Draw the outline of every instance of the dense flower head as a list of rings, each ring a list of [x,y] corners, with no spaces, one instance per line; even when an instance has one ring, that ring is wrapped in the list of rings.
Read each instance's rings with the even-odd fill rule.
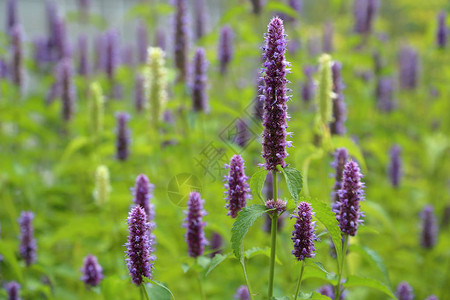
[[[266,208],[272,210],[267,214],[274,215],[280,215],[287,210],[286,209],[287,202],[280,199],[277,199],[276,201],[272,199],[265,201],[265,206]]]
[[[103,278],[103,270],[102,268],[98,262],[97,257],[93,255],[87,255],[84,259],[83,266],[81,269],[82,275],[81,280],[87,285],[93,286],[97,286],[101,281]]]
[[[199,39],[203,37],[206,31],[206,25],[207,27],[206,20],[206,8],[205,1],[203,0],[195,0],[194,5],[195,3],[195,10],[196,14],[195,23],[195,35],[197,39]]]
[[[132,190],[133,196],[134,196],[133,201],[135,204],[141,206],[144,210],[147,216],[147,221],[149,222],[153,221],[154,217],[154,205],[149,202],[153,197],[154,185],[150,183],[150,182],[147,176],[143,174],[137,175],[135,186]]]
[[[65,121],[71,120],[73,116],[75,107],[75,86],[73,80],[73,68],[70,59],[64,58],[59,62],[57,70],[57,84],[60,86],[58,87],[62,103],[62,116]]]
[[[332,109],[333,119],[330,125],[330,130],[331,134],[339,135],[343,135],[346,131],[345,127],[346,113],[346,109],[343,92],[344,85],[342,81],[342,76],[341,72],[342,70],[342,66],[340,62],[334,61],[331,66],[332,76],[332,82],[333,80],[332,90],[334,94],[333,97]]]
[[[335,153],[334,155],[334,159],[331,165],[334,170],[334,174],[335,182],[331,196],[332,196],[333,205],[333,209],[338,210],[339,196],[339,191],[341,190],[342,186],[343,173],[344,167],[347,162],[349,159],[349,155],[347,149],[343,148],[338,148]]]
[[[313,212],[310,204],[306,202],[300,202],[297,209],[291,217],[292,218],[296,218],[296,222],[294,225],[294,229],[292,233],[292,238],[294,249],[292,252],[299,262],[307,258],[313,258],[315,255],[314,251],[315,251],[314,241],[318,239],[317,238],[315,232],[316,223],[312,221]]]
[[[104,38],[104,49],[100,55],[105,55],[104,61],[104,65],[105,71],[109,79],[114,79],[116,70],[120,60],[119,47],[119,40],[118,33],[114,30],[110,30],[105,33]]]
[[[145,102],[145,78],[143,75],[138,73],[135,78],[134,93],[134,100],[135,108],[138,113],[140,113],[144,110]]]
[[[129,115],[126,113],[120,112],[116,114],[117,123],[116,134],[116,155],[117,159],[122,160],[126,160],[129,155],[130,133],[128,126]]]
[[[399,55],[399,67],[400,85],[402,89],[409,90],[416,88],[418,80],[419,66],[419,59],[418,54],[416,50],[410,46],[405,46],[401,48]]]
[[[271,20],[268,26],[268,31],[265,36],[266,40],[263,49],[263,58],[264,62],[263,77],[265,82],[263,99],[264,101],[264,118],[263,123],[264,127],[263,136],[263,150],[262,155],[265,160],[265,169],[269,171],[275,171],[277,166],[286,167],[285,159],[288,155],[286,149],[292,143],[286,141],[287,131],[287,102],[289,98],[286,94],[286,84],[287,82],[286,75],[289,71],[290,64],[285,60],[285,53],[287,41],[284,33],[283,22],[280,18],[276,17]]]
[[[80,35],[78,39],[78,52],[79,58],[78,56],[79,61],[78,70],[78,74],[85,76],[89,74],[89,68],[88,53],[87,36],[85,35]]]
[[[11,78],[13,83],[21,89],[23,85],[23,62],[24,57],[23,50],[23,31],[21,26],[18,24],[11,28],[10,32],[11,38],[11,49],[12,59],[10,68],[11,72]]]
[[[34,214],[29,211],[23,211],[19,217],[18,221],[20,228],[20,240],[19,253],[22,259],[24,259],[27,266],[29,266],[36,261],[36,249],[37,251],[36,241],[34,238],[34,230],[32,222],[34,218]]]
[[[396,298],[397,296],[398,300],[413,300],[414,298],[413,290],[411,286],[406,282],[401,282],[397,287],[396,294]]]
[[[213,251],[209,254],[211,258],[218,254],[222,253],[223,242],[223,238],[219,233],[215,232],[214,231],[211,235],[210,240],[210,249]]]
[[[203,216],[205,216],[206,212],[203,208],[204,201],[199,193],[194,191],[189,194],[188,204],[188,209],[185,213],[187,214],[184,225],[186,229],[185,239],[188,246],[188,255],[195,258],[202,255],[204,251],[204,247],[209,244],[204,235],[204,228],[207,224],[203,220]]]
[[[234,294],[234,299],[241,300],[250,300],[250,296],[249,291],[247,286],[243,285],[241,285],[236,291],[235,296]]]
[[[249,186],[247,182],[248,178],[245,174],[245,170],[244,161],[240,155],[234,155],[231,159],[230,164],[225,167],[229,169],[229,172],[227,176],[225,176],[225,189],[228,191],[225,191],[227,203],[226,207],[229,211],[227,215],[231,216],[232,218],[236,218],[238,214],[246,205],[247,199],[251,198]]]
[[[359,225],[362,221],[363,214],[360,210],[360,201],[364,200],[364,184],[361,180],[362,176],[358,164],[352,160],[350,160],[345,164],[343,172],[342,183],[342,187],[339,191],[339,201],[338,203],[339,211],[335,211],[340,228],[342,232],[351,236],[355,236]]]
[[[188,42],[188,29],[187,4],[187,0],[175,0],[175,32],[174,51],[175,65],[178,70],[177,82],[183,82],[186,80],[187,72],[187,64]]]
[[[162,116],[167,99],[167,73],[165,65],[165,53],[161,48],[151,47],[148,50],[148,60],[147,64],[148,66],[146,74],[146,93],[148,100],[148,106],[150,113],[150,118],[155,129],[162,117]]]
[[[333,40],[334,28],[332,23],[328,22],[327,21],[324,25],[323,30],[323,50],[325,53],[329,53],[333,52],[334,48],[333,44]]]
[[[301,90],[302,98],[305,102],[309,102],[315,98],[315,93],[316,87],[314,82],[313,75],[315,71],[315,67],[313,66],[304,66],[303,71],[305,76],[305,80],[302,86]]]
[[[207,92],[207,83],[208,79],[207,70],[208,63],[206,59],[206,55],[203,48],[198,48],[195,53],[193,64],[194,72],[193,77],[192,88],[192,101],[193,109],[196,113],[200,111],[205,113],[209,111],[208,97]]]
[[[97,204],[101,206],[105,204],[109,201],[109,197],[111,190],[109,171],[108,167],[104,165],[101,165],[97,167],[95,174],[95,181],[94,198]]]
[[[422,222],[421,227],[422,227],[421,236],[421,246],[426,249],[430,249],[434,247],[437,241],[438,230],[436,217],[434,213],[434,209],[432,205],[427,205],[421,213]]]
[[[436,35],[436,42],[439,48],[445,48],[447,43],[448,35],[448,30],[446,22],[446,15],[445,11],[441,11],[438,15],[438,23]]]
[[[394,87],[394,82],[392,78],[390,77],[380,77],[378,80],[376,88],[377,105],[380,110],[384,112],[388,112],[393,110],[395,106],[394,103],[393,99]]]
[[[379,4],[379,0],[355,0],[354,5],[354,16],[355,20],[354,29],[356,33],[363,34],[367,34],[371,32],[373,27],[375,16],[378,10]]]
[[[398,145],[394,145],[390,150],[390,160],[388,168],[389,175],[391,183],[394,187],[399,187],[402,173],[401,149],[402,148]]]
[[[218,51],[218,57],[220,64],[220,73],[224,75],[227,71],[229,63],[232,59],[234,50],[233,39],[234,34],[233,29],[228,25],[226,25],[221,28],[219,40]]]
[[[6,283],[4,287],[8,296],[8,300],[19,300],[19,293],[20,287],[19,283],[15,282],[16,281],[12,281],[7,283]]]
[[[137,27],[136,32],[137,42],[138,60],[140,64],[144,64],[147,60],[148,37],[148,32],[145,24],[144,21],[140,20]]]
[[[126,253],[128,257],[126,260],[128,268],[132,281],[136,285],[141,285],[144,277],[151,279],[151,275],[155,259],[157,259],[151,255],[151,251],[153,248],[152,243],[148,235],[148,231],[150,227],[147,221],[147,216],[144,210],[141,206],[137,206],[131,210],[128,217],[128,227],[129,231]]]

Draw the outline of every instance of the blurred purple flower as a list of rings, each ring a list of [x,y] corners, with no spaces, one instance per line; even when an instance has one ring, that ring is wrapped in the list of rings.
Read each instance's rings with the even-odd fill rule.
[[[12,59],[10,69],[11,73],[12,81],[19,89],[22,89],[23,85],[24,70],[23,69],[23,61],[24,57],[23,52],[23,34],[22,27],[18,24],[10,29],[11,41],[11,49]]]
[[[233,39],[234,39],[234,35],[233,31],[231,27],[226,25],[221,28],[219,41],[218,48],[218,59],[220,63],[220,72],[222,75],[227,72],[228,66],[233,57],[234,48],[234,44]]]
[[[140,64],[145,64],[147,61],[147,49],[149,45],[148,40],[148,33],[145,22],[141,20],[138,23],[136,35],[137,37],[137,43],[138,59]]]
[[[413,300],[414,296],[412,287],[406,282],[404,281],[405,282],[401,282],[397,287],[396,294],[396,298],[397,296],[398,300]]]
[[[209,244],[204,235],[204,228],[206,224],[203,220],[203,216],[205,216],[206,212],[203,208],[204,201],[198,192],[191,192],[189,196],[188,205],[188,211],[185,212],[187,216],[185,220],[184,226],[186,229],[185,239],[188,246],[188,252],[189,256],[195,258],[202,255],[204,251],[204,247]]]
[[[319,37],[317,36],[311,36],[307,39],[307,43],[309,56],[314,57],[315,57],[321,53],[322,51],[321,46],[321,42]]]
[[[24,259],[27,267],[34,263],[36,260],[36,248],[37,250],[36,241],[34,238],[34,230],[32,222],[34,218],[34,214],[29,211],[22,211],[18,221],[20,228],[20,240],[19,253],[22,259]]]
[[[206,25],[207,27],[206,20],[206,16],[207,16],[206,12],[206,8],[205,1],[203,0],[195,0],[194,4],[195,6],[195,11],[196,15],[195,20],[195,31],[196,39],[200,39],[201,38],[205,35],[206,31]]]
[[[78,74],[82,76],[87,76],[89,73],[88,49],[87,39],[87,35],[80,35],[78,38],[78,53],[79,57]]]
[[[46,64],[52,61],[52,56],[51,49],[49,46],[49,42],[48,38],[43,36],[44,37],[38,37],[34,38],[33,43],[33,57],[34,61],[38,68],[42,67]]]
[[[379,4],[379,0],[354,0],[354,16],[355,20],[354,29],[356,33],[363,34],[367,34],[372,32],[375,16],[378,10]]]
[[[323,51],[326,53],[332,53],[334,50],[333,42],[334,28],[332,23],[328,22],[327,21],[324,25],[323,30]]]
[[[75,101],[75,87],[73,81],[73,72],[72,65],[70,59],[66,58],[60,61],[57,68],[57,83],[56,92],[59,92],[62,102],[62,116],[63,120],[68,121],[72,119],[74,111]]]
[[[72,53],[69,43],[69,37],[67,33],[65,20],[60,16],[56,16],[54,22],[53,26],[52,31],[54,35],[53,38],[54,45],[53,46],[56,60],[60,60],[64,58],[70,58]]]
[[[399,69],[400,83],[400,87],[405,90],[411,90],[416,88],[418,79],[419,67],[419,59],[417,51],[413,48],[409,46],[405,46],[401,48],[399,55]]]
[[[94,68],[95,66],[95,71],[99,71],[103,72],[106,68],[106,60],[107,56],[106,51],[106,35],[104,34],[100,34],[95,37],[94,48],[95,46],[95,61]]]
[[[130,133],[128,126],[129,115],[126,113],[120,112],[116,114],[117,123],[116,134],[116,158],[123,161],[127,159],[129,155]]]
[[[252,12],[255,14],[259,15],[261,12],[264,5],[264,1],[266,0],[250,0],[252,5]]]
[[[10,281],[4,285],[4,287],[8,296],[8,300],[20,300],[19,295],[20,287],[19,283],[18,283],[14,281]]]
[[[226,207],[229,211],[227,215],[229,215],[233,218],[237,217],[239,212],[246,206],[247,199],[250,199],[251,197],[249,186],[247,182],[248,178],[245,174],[245,170],[244,161],[240,155],[235,155],[230,159],[230,164],[225,167],[229,169],[229,174],[225,177],[224,181],[226,181],[225,185],[226,193],[225,191],[227,203]]]
[[[175,38],[174,51],[175,65],[178,70],[177,82],[185,82],[187,74],[187,59],[189,38],[188,35],[188,27],[187,4],[187,0],[175,0],[175,7],[176,11],[175,16]]]
[[[134,59],[133,52],[134,54],[134,49],[132,45],[123,45],[120,50],[120,61],[121,65],[124,65],[129,67],[133,67],[134,63]]]
[[[325,285],[321,287],[320,287],[318,291],[318,293],[323,294],[321,295],[327,296],[331,299],[335,300],[334,286],[330,285]],[[343,287],[341,287],[341,294],[339,298],[339,300],[344,300],[345,298],[345,294],[347,294],[343,291]]]
[[[115,72],[120,60],[119,55],[119,50],[118,33],[114,30],[110,30],[105,33],[104,47],[105,47],[101,54],[101,55],[105,55],[104,61],[105,63],[104,68],[105,66],[105,71],[109,79],[112,80],[115,78]]]
[[[397,188],[400,184],[401,177],[402,173],[401,154],[401,149],[399,145],[394,145],[390,150],[390,160],[388,168],[390,178],[391,182],[392,185]]]
[[[213,251],[210,253],[210,257],[212,258],[217,254],[223,253],[222,252],[223,243],[223,239],[222,237],[219,233],[215,232],[213,232],[210,239],[211,240],[210,247],[210,249]]]
[[[431,249],[436,245],[437,241],[438,230],[436,217],[434,213],[434,209],[432,205],[427,205],[421,213],[422,224],[421,225],[421,246],[426,249]]]
[[[207,70],[208,63],[206,59],[206,55],[203,48],[197,48],[194,58],[193,65],[194,70],[192,86],[192,100],[193,110],[196,112],[200,112],[208,113],[209,109],[207,90],[207,83],[208,79]]]
[[[246,120],[242,119],[238,119],[235,124],[236,128],[236,135],[234,141],[236,144],[242,148],[245,148],[248,142],[250,141],[251,137],[251,133],[249,130],[248,123]]]
[[[303,83],[301,88],[302,98],[305,102],[309,102],[314,99],[315,95],[316,86],[314,82],[313,75],[315,71],[316,71],[314,66],[305,66],[303,70],[305,77],[305,82]]]
[[[250,296],[249,291],[247,287],[248,286],[242,285],[236,290],[235,296],[234,294],[234,299],[241,300],[250,300]]]
[[[166,35],[165,31],[161,28],[158,28],[156,32],[155,39],[155,45],[159,48],[160,48],[165,51],[166,49]]]
[[[424,300],[439,300],[437,296],[433,295],[431,295]]]
[[[9,35],[15,26],[16,27],[19,23],[18,18],[18,10],[17,5],[18,7],[18,1],[16,0],[6,0],[5,5],[6,3],[5,13],[6,11],[6,30],[5,30]]]
[[[442,49],[446,47],[448,35],[448,30],[446,20],[446,13],[445,11],[441,11],[438,15],[438,26],[436,34],[436,43],[438,47]]]
[[[388,112],[392,111],[395,107],[393,99],[394,86],[394,82],[392,78],[390,77],[380,77],[378,80],[376,90],[377,101],[377,105],[380,110],[384,112]]]
[[[84,259],[83,266],[81,269],[82,275],[81,280],[87,285],[93,286],[93,287],[98,285],[101,281],[103,278],[103,270],[97,260],[97,257],[93,255],[87,255]]]
[[[331,134],[338,135],[344,135],[346,131],[344,123],[346,119],[346,108],[344,100],[343,90],[345,86],[342,81],[342,66],[340,62],[334,61],[331,67],[332,75],[333,86],[332,84],[332,90],[334,94],[333,99],[333,106],[332,110],[333,114],[333,120],[330,125]]]

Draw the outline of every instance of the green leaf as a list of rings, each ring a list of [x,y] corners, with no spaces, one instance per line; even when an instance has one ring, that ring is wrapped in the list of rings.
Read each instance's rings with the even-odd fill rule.
[[[350,275],[347,280],[343,285],[345,287],[360,286],[373,288],[378,290],[395,299],[395,297],[389,287],[387,286],[383,283],[375,279]]]
[[[221,263],[227,259],[231,254],[232,253],[228,253],[226,254],[216,254],[211,261],[207,270],[204,275],[204,277],[208,276],[210,272],[214,269]]]
[[[335,213],[332,212],[331,207],[324,203],[314,199],[309,198],[304,200],[312,205],[313,211],[315,213],[315,217],[324,225],[331,237],[335,247],[338,261],[341,261],[342,253],[342,243],[341,232],[336,219]]]
[[[268,257],[270,257],[271,253],[271,249],[268,247],[262,248],[256,247],[254,247],[250,249],[245,251],[244,253],[244,257],[248,259],[249,259],[252,257],[259,255],[264,255]],[[282,265],[282,263],[276,255],[275,259],[276,263],[280,265]]]
[[[296,204],[298,203],[299,199],[299,194],[302,188],[303,183],[302,181],[302,177],[300,171],[299,171],[294,168],[291,168],[288,167],[284,168],[280,168],[285,177],[288,189]]]
[[[300,292],[299,295],[299,299],[304,300],[308,299],[313,300],[326,300],[331,299],[327,296],[325,296],[319,293],[315,292],[308,293]]]
[[[366,246],[356,245],[351,245],[350,247],[350,251],[353,251],[358,253],[370,261],[372,261],[377,267],[380,270],[384,277],[385,281],[386,284],[390,286],[390,280],[387,268],[386,267],[381,256],[375,251]]]
[[[266,178],[268,171],[266,170],[260,170],[253,174],[253,175],[250,180],[249,187],[254,197],[255,195],[264,202],[264,200],[261,194],[262,189],[263,189]]]
[[[246,207],[239,213],[237,218],[233,225],[232,230],[232,235],[231,240],[233,252],[240,261],[242,257],[242,252],[243,240],[249,229],[259,217],[261,217],[265,212],[270,211],[263,205],[251,205],[253,206]]]
[[[309,266],[317,268],[324,272],[324,273],[329,274],[329,273],[324,267],[322,264],[322,263],[314,261],[311,259],[306,259],[306,266]]]
[[[171,298],[175,299],[174,295],[173,294],[168,287],[167,287],[162,283],[156,280],[152,280],[145,277],[144,278],[143,276],[144,282],[152,284],[149,286],[145,285],[145,287],[151,299],[162,300],[171,299]]]

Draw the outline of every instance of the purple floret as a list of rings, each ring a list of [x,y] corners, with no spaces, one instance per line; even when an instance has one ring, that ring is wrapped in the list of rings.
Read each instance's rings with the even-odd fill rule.
[[[397,287],[396,296],[398,299],[399,300],[413,300],[414,296],[412,287],[406,282],[401,282]]]
[[[240,155],[234,155],[231,159],[230,164],[226,166],[229,170],[228,176],[225,176],[225,181],[226,197],[227,203],[226,207],[229,211],[227,215],[231,216],[232,218],[236,218],[238,214],[246,205],[247,199],[251,198],[249,186],[247,182],[248,178],[245,174],[245,170],[244,161]]]
[[[342,187],[339,191],[339,210],[337,213],[337,219],[339,222],[339,226],[342,232],[351,236],[355,236],[358,228],[359,224],[363,222],[362,218],[363,216],[362,212],[360,212],[360,201],[364,201],[364,183],[360,181],[363,176],[357,163],[351,160],[345,164],[343,174],[342,183]]]
[[[141,206],[137,206],[129,213],[128,222],[128,226],[129,230],[128,241],[126,244],[127,249],[126,253],[128,257],[126,260],[128,268],[132,281],[135,285],[139,285],[143,283],[143,277],[152,278],[152,271],[155,259],[155,257],[151,255],[152,245],[147,233],[150,227],[147,221],[147,216],[144,210]]]
[[[265,160],[265,169],[269,171],[276,171],[276,166],[286,167],[285,159],[288,155],[286,149],[291,143],[286,141],[287,131],[287,102],[289,98],[286,94],[286,84],[287,82],[286,75],[289,71],[289,63],[285,60],[286,40],[286,35],[284,34],[283,21],[275,16],[268,25],[268,31],[265,36],[266,40],[263,57],[264,61],[263,76],[265,82],[263,100],[264,98],[264,119],[263,123],[264,127],[263,136],[263,150],[262,155]]]
[[[185,239],[188,246],[188,252],[189,256],[195,258],[202,255],[204,251],[204,247],[208,244],[204,234],[204,228],[207,224],[203,220],[203,216],[205,216],[206,212],[203,208],[204,201],[198,192],[191,192],[189,196],[188,205],[188,211],[185,212],[187,216],[185,220],[184,226],[186,229]]]
[[[129,115],[127,113],[119,112],[116,116],[117,121],[116,136],[116,158],[120,160],[126,160],[129,155],[130,133],[128,126]]]
[[[312,208],[310,204],[306,202],[300,202],[297,209],[291,217],[292,218],[296,218],[296,222],[292,234],[292,238],[294,250],[292,252],[299,262],[307,258],[313,258],[315,255],[314,251],[315,251],[314,241],[318,239],[317,238],[315,232],[316,223],[312,221],[312,215],[314,215]]]
[[[97,257],[93,255],[87,255],[84,259],[83,266],[81,269],[82,275],[81,280],[87,285],[93,286],[97,286],[101,281],[103,278],[103,270],[97,260]]]
[[[36,249],[37,251],[36,241],[34,238],[34,230],[32,222],[34,218],[34,214],[29,211],[23,211],[19,217],[18,221],[20,228],[20,240],[19,253],[22,259],[24,259],[26,266],[30,266],[32,264],[36,261]]]
[[[422,222],[421,227],[422,225],[421,238],[421,246],[426,249],[430,249],[434,247],[437,241],[438,230],[436,217],[434,213],[434,209],[432,205],[427,205],[421,213]]]

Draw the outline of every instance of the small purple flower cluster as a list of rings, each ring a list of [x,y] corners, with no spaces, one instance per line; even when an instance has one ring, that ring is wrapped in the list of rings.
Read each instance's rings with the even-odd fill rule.
[[[313,212],[310,204],[306,202],[300,202],[297,208],[297,211],[290,218],[297,218],[292,235],[292,240],[294,245],[294,249],[291,253],[298,259],[296,260],[301,261],[307,258],[313,258],[315,255],[314,251],[315,251],[314,241],[318,239],[317,238],[315,232],[316,223],[312,221]]]
[[[229,211],[228,213],[232,218],[236,218],[238,214],[246,205],[247,199],[251,198],[249,186],[247,182],[248,178],[245,174],[245,170],[244,161],[240,155],[234,155],[231,159],[230,164],[226,166],[229,170],[228,176],[225,176],[225,184],[227,205],[226,206]]]
[[[205,216],[206,212],[203,208],[204,201],[198,192],[191,192],[189,196],[188,205],[188,209],[186,213],[187,217],[186,217],[184,226],[186,229],[186,233],[185,237],[188,247],[188,255],[195,258],[202,255],[204,251],[204,247],[209,244],[205,237],[203,228],[204,228],[206,224],[203,220],[203,216]]]

